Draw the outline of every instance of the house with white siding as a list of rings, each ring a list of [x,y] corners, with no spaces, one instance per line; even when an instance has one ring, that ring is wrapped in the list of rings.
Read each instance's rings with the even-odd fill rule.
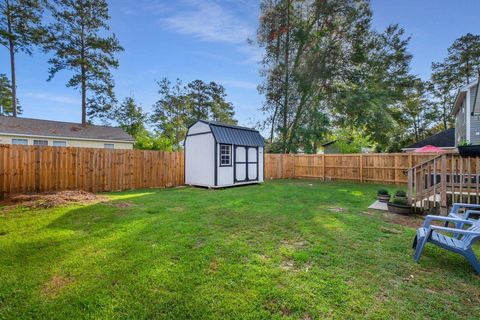
[[[122,129],[118,127],[103,126],[87,124],[85,127],[78,123],[65,122],[46,120],[15,117],[7,116],[0,116],[0,144],[25,145],[51,146],[58,147],[79,147],[96,148],[119,149],[132,149],[136,140]]]
[[[479,81],[477,80],[466,85],[460,89],[456,97],[453,109],[453,113],[455,117],[455,146],[465,144],[480,145],[480,98],[476,98],[479,91]]]

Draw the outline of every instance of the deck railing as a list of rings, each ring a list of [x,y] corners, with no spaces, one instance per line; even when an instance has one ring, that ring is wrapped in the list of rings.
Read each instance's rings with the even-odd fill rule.
[[[416,208],[427,211],[437,210],[446,211],[455,202],[480,203],[480,187],[479,183],[480,169],[480,157],[462,157],[458,154],[443,154],[425,162],[415,166],[408,171],[408,195],[410,203]]]

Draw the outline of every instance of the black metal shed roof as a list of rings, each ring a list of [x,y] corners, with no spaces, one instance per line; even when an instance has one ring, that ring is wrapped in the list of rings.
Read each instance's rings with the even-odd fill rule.
[[[199,120],[209,125],[215,138],[218,143],[230,144],[239,145],[260,147],[264,147],[264,139],[257,130],[245,127],[230,125],[213,121],[207,121]]]
[[[404,149],[410,149],[419,148],[423,147],[427,145],[431,145],[437,147],[455,147],[455,128],[451,128],[446,130],[445,130],[434,135],[428,137],[422,140],[408,146]]]

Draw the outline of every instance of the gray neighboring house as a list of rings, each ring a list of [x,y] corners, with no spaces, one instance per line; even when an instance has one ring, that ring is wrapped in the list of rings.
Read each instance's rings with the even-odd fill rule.
[[[339,148],[337,144],[337,140],[333,140],[328,142],[321,145],[320,146],[318,151],[317,154],[339,154],[341,153]],[[369,146],[365,146],[367,147],[362,147],[360,152],[363,153],[369,153],[373,152],[373,148]]]
[[[477,93],[479,90],[479,81],[477,80],[466,85],[460,89],[456,97],[452,113],[455,117],[455,146],[457,146],[461,143],[465,142],[471,144],[476,145],[480,144],[480,98],[477,98]]]
[[[84,127],[78,123],[63,122],[57,121],[35,119],[4,116],[0,116],[0,144],[27,145],[52,146],[59,147],[81,147],[96,148],[119,149],[132,149],[135,141],[131,136],[122,129],[118,127],[91,125]]]

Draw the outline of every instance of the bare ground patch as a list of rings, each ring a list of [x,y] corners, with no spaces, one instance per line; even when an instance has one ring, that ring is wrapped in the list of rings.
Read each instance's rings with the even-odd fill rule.
[[[290,239],[285,239],[280,241],[281,245],[286,248],[292,250],[302,248],[308,244],[308,243],[305,239],[298,237],[300,238]]]
[[[424,216],[412,214],[413,215],[404,215],[381,211],[375,210],[370,210],[366,211],[362,211],[361,213],[366,215],[379,217],[385,221],[390,223],[397,224],[412,228],[418,228],[423,224],[424,220]],[[390,232],[386,231],[386,233],[396,233],[394,232]],[[381,231],[385,232],[384,230]]]
[[[313,264],[311,261],[309,261],[302,263],[296,262],[292,259],[288,258],[285,259],[284,258],[280,264],[280,268],[285,271],[296,272],[307,272],[312,268]]]
[[[41,290],[42,294],[43,294],[48,297],[53,298],[59,295],[63,288],[64,288],[73,283],[73,280],[64,276],[54,275],[51,279],[44,284],[42,286]]]
[[[405,215],[395,214],[387,212],[383,214],[383,219],[388,222],[402,225],[407,227],[416,228],[420,227],[423,223],[424,219],[422,216],[414,215]]]
[[[61,191],[57,192],[35,193],[18,194],[14,195],[3,201],[0,204],[6,206],[6,208],[11,207],[22,206],[32,208],[51,208],[71,204],[89,204],[101,202],[109,200],[106,196],[96,195],[95,194],[83,191]]]
[[[129,201],[118,201],[116,202],[109,202],[104,204],[106,205],[118,208],[129,208],[137,205]]]

